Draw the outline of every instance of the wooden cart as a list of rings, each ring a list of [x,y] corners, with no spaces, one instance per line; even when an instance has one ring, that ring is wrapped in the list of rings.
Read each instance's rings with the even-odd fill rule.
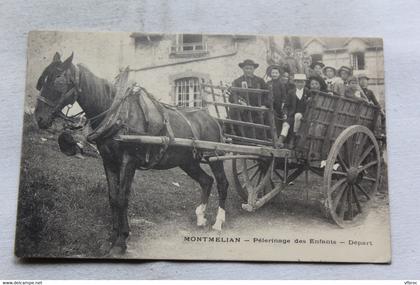
[[[242,208],[248,211],[255,211],[285,188],[300,175],[309,171],[323,177],[323,201],[327,213],[338,226],[345,227],[361,223],[368,213],[380,181],[381,157],[379,145],[375,134],[376,123],[381,111],[378,107],[356,99],[342,97],[319,92],[312,95],[304,116],[304,120],[299,132],[296,146],[293,150],[276,148],[275,143],[277,136],[276,120],[273,108],[273,96],[270,90],[236,88],[219,85],[214,85],[210,82],[201,84],[202,103],[219,122],[223,129],[226,142],[222,143],[176,138],[170,142],[178,146],[193,147],[206,151],[222,151],[226,154],[207,158],[211,160],[232,160],[232,169],[235,187],[239,195],[244,201]],[[140,136],[121,136],[121,140],[157,144],[168,143],[170,138],[164,137]]]

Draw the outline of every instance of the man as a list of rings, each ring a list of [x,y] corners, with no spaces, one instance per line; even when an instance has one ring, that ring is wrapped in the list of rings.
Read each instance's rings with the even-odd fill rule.
[[[278,65],[272,65],[267,68],[267,75],[272,79],[267,82],[267,86],[272,89],[273,97],[273,106],[275,118],[276,127],[279,132],[281,129],[281,122],[287,118],[285,106],[287,95],[286,91],[286,87],[283,83],[281,79],[281,75],[283,72],[283,68]]]
[[[256,89],[262,89],[266,90],[267,86],[263,78],[258,77],[254,73],[256,68],[258,68],[259,64],[250,59],[247,59],[237,65],[243,70],[243,75],[233,81],[232,86],[233,87]],[[229,97],[229,102],[236,104],[245,104],[253,106],[260,106],[258,96],[262,96],[260,94],[250,93],[242,91],[232,91]],[[249,121],[249,113],[251,113],[252,121],[258,123],[262,123],[258,113],[244,110],[240,112],[236,109],[230,108],[230,117],[236,120]],[[236,126],[235,129],[236,134],[241,136],[254,137],[249,130],[245,132],[240,128]],[[266,95],[261,97],[261,105],[268,106],[267,97]]]
[[[306,74],[294,74],[294,82],[295,88],[289,90],[287,100],[286,106],[288,115],[287,116],[287,121],[283,124],[281,133],[277,141],[277,146],[281,148],[284,144],[286,138],[288,134],[290,127],[293,126],[293,133],[291,137],[290,144],[290,148],[294,148],[294,142],[300,127],[309,97],[309,90],[305,87],[306,81]]]
[[[243,75],[233,81],[232,86],[241,88],[262,89],[267,89],[267,86],[263,78],[258,77],[254,74],[255,70],[259,65],[250,59],[247,59],[237,65],[243,70]],[[237,103],[235,96],[238,96],[238,99],[247,100],[246,95],[239,92],[233,92],[228,100],[232,103]],[[250,96],[250,102],[246,102],[250,105],[255,106],[259,105],[258,104],[258,98],[255,96]]]
[[[368,102],[380,107],[380,105],[373,92],[369,89],[368,88],[368,82],[370,78],[366,75],[364,74],[360,74],[358,77],[360,86],[367,98]]]
[[[364,74],[361,74],[358,76],[359,80],[359,84],[361,88],[366,96],[369,103],[377,106],[380,107],[380,116],[378,116],[378,118],[376,122],[376,126],[375,130],[381,134],[378,134],[382,136],[385,132],[385,113],[381,107],[379,102],[374,94],[372,90],[368,89],[368,81],[370,78]]]

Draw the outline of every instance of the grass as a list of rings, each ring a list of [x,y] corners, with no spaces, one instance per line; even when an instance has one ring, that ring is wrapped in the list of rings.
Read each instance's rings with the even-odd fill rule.
[[[15,252],[18,257],[101,257],[108,253],[108,241],[111,225],[107,186],[101,160],[93,158],[79,159],[75,157],[69,157],[60,152],[57,141],[58,132],[40,131],[30,116],[25,114],[19,193],[18,212],[16,233]],[[194,227],[194,210],[200,199],[199,185],[178,168],[163,171],[153,170],[136,172],[128,212],[132,230],[135,236],[145,236],[156,239],[162,234],[158,229],[165,223],[184,224],[185,228]],[[291,186],[259,210],[265,221],[269,221],[270,217],[301,215],[302,227],[308,227],[308,217],[314,217],[321,223],[328,223],[323,214],[320,200],[322,179],[310,175],[310,185],[305,185],[303,175],[295,181],[295,185]],[[231,221],[236,221],[243,217],[247,217],[244,222],[249,223],[250,214],[241,210],[241,202],[231,182],[228,194],[227,209]],[[213,187],[208,210],[215,215],[217,206],[217,189]],[[386,193],[387,182],[385,170],[382,189]],[[241,228],[241,224],[235,224],[234,227]],[[229,169],[229,161],[224,168]],[[177,182],[181,186],[176,186],[172,182]]]
[[[95,256],[101,256],[106,252],[100,246],[106,243],[110,221],[106,185],[101,164],[98,159],[87,159],[82,161],[76,158],[68,158],[59,151],[55,134],[41,133],[27,114],[25,118],[20,179],[18,211],[15,250],[17,256],[34,257],[70,256],[89,254]]]

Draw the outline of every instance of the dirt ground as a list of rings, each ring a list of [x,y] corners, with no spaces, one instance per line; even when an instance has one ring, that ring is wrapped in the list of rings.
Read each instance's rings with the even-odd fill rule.
[[[385,183],[375,199],[372,210],[364,224],[356,228],[340,229],[326,218],[322,210],[321,195],[321,179],[311,176],[309,185],[305,184],[303,177],[296,180],[295,184],[289,187],[256,212],[249,213],[241,209],[241,201],[233,186],[230,163],[226,163],[225,167],[230,181],[226,213],[226,223],[222,233],[214,232],[209,226],[197,229],[194,211],[200,200],[200,189],[198,184],[177,168],[165,171],[150,170],[137,172],[134,180],[129,209],[129,217],[131,233],[128,243],[128,253],[122,258],[134,258],[209,259],[249,259],[247,244],[223,246],[207,243],[189,243],[184,241],[185,237],[209,236],[220,237],[239,237],[243,240],[252,240],[256,238],[276,238],[301,239],[334,237],[338,241],[356,238],[360,240],[371,239],[369,233],[374,232],[380,235],[388,235],[388,197]],[[21,256],[50,257],[54,256],[69,257],[105,257],[109,244],[107,240],[111,226],[109,205],[105,177],[100,159],[68,157],[60,152],[56,140],[57,134],[38,131],[29,118],[25,118],[25,135],[23,143],[21,177],[16,242],[16,255]],[[218,205],[217,190],[214,185],[206,215],[210,223],[214,222]],[[248,249],[254,250],[266,255],[273,251],[272,247],[261,248],[257,245]]]

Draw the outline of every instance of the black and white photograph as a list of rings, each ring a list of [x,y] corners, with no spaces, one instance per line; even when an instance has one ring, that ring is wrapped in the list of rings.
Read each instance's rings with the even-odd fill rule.
[[[23,258],[85,258],[132,259],[390,263],[391,257],[383,42],[381,38],[353,37],[315,37],[290,35],[47,31],[31,31],[28,37],[26,81],[15,248],[15,256]]]

